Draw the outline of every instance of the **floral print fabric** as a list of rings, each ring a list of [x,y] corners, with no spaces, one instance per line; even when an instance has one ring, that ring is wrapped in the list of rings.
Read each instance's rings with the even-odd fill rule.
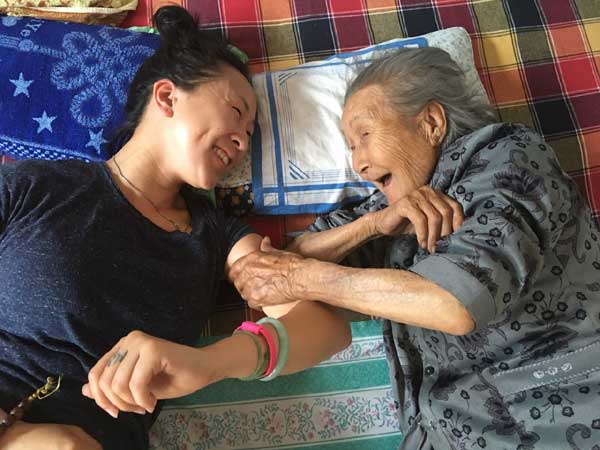
[[[453,336],[440,332],[388,322],[384,322],[384,333],[393,386],[398,403],[401,427],[406,434],[402,448],[445,449],[598,450],[600,439],[600,251],[597,229],[587,205],[573,182],[560,167],[553,151],[537,133],[521,125],[493,124],[459,139],[444,150],[431,181],[432,187],[443,191],[461,203],[466,218],[460,230],[437,242],[435,255],[417,248],[414,237],[406,236],[396,239],[389,248],[387,262],[390,267],[410,270],[427,278],[451,292],[468,308],[476,322],[476,330],[464,336]]]

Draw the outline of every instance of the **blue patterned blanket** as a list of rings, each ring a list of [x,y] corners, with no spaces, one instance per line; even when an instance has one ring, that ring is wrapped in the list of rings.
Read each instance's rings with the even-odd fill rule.
[[[0,155],[5,154],[18,158],[64,159],[73,157],[86,160],[106,160],[109,156],[103,146],[121,122],[129,85],[138,67],[159,46],[159,36],[107,27],[41,20],[33,18],[0,16]]]

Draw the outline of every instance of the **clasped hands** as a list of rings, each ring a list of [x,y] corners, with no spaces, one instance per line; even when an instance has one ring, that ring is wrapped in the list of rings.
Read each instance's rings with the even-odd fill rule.
[[[262,242],[260,250],[242,257],[234,263],[229,273],[229,277],[234,283],[241,296],[247,301],[250,307],[257,309],[267,306],[283,304],[298,300],[311,300],[309,295],[310,285],[310,260],[294,253],[273,249],[267,236]],[[382,210],[367,214],[365,224],[373,237],[386,236],[394,236],[402,234],[415,234],[420,247],[427,249],[431,254],[435,253],[435,244],[441,238],[449,235],[460,227],[464,219],[463,210],[459,203],[442,192],[435,190],[427,185],[416,190]],[[314,233],[314,239],[318,239],[318,233]]]

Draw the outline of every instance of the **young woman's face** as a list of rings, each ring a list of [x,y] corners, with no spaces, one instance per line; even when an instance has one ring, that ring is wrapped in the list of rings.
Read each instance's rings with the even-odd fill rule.
[[[256,100],[251,86],[245,77],[236,69],[224,63],[219,75],[202,83],[190,92],[177,89],[176,100],[173,105],[173,118],[169,131],[173,144],[170,154],[175,160],[178,171],[184,182],[199,188],[212,189],[220,178],[238,164],[249,147],[256,114]]]

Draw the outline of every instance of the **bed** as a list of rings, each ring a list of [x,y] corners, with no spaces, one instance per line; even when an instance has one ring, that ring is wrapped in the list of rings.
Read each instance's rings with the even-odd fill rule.
[[[204,28],[225,35],[248,55],[252,73],[274,71],[396,38],[411,37],[452,27],[463,27],[470,35],[476,68],[489,98],[502,121],[522,122],[540,131],[556,151],[563,166],[578,183],[590,204],[597,221],[600,215],[600,107],[600,3],[595,0],[278,0],[179,0],[171,3],[178,3],[197,15]],[[152,448],[237,449],[255,448],[394,449],[402,436],[397,432],[377,320],[353,324],[354,340],[350,349],[315,368],[269,386],[228,382],[167,406],[152,432]],[[243,216],[261,232],[270,235],[276,246],[282,247],[293,233],[306,228],[314,219],[314,214],[286,215],[253,215],[253,185],[245,184],[217,189],[218,203],[233,214]],[[204,334],[214,336],[228,333],[243,320],[255,319],[259,314],[247,308],[230,286],[223,285],[223,294],[228,300],[211,319]],[[148,25],[153,12],[167,2],[160,0],[140,0],[137,9],[129,14],[122,27]],[[9,156],[0,156],[2,164],[10,161]]]

